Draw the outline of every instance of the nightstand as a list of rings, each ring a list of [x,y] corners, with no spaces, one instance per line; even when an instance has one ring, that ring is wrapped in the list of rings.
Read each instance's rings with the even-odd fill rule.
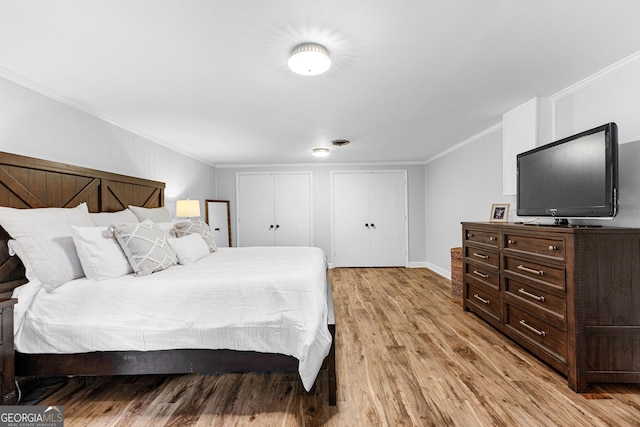
[[[14,342],[13,319],[13,306],[17,303],[17,299],[12,299],[0,298],[0,388],[2,395],[1,405],[15,404],[17,400],[16,388],[14,378]]]

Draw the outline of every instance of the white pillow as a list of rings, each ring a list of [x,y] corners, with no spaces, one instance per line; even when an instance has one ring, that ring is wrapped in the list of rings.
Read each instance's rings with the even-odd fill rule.
[[[84,276],[84,272],[77,254],[71,233],[71,226],[93,226],[93,222],[88,212],[87,205],[83,203],[74,208],[53,208],[19,209],[0,207],[0,223],[11,237],[17,240],[35,274],[47,291],[52,291],[58,286],[68,281]]]
[[[155,224],[148,220],[134,224],[118,224],[111,226],[120,245],[127,257],[133,269],[137,276],[144,276],[167,268],[174,265],[178,262],[176,255],[167,242],[167,238],[163,230]]]
[[[94,281],[120,277],[134,272],[126,256],[118,242],[108,230],[108,227],[82,227],[72,226],[72,235],[82,267],[87,278]]]
[[[171,222],[172,219],[170,214],[166,207],[152,208],[148,208],[132,206],[131,205],[127,207],[133,212],[140,222],[149,219],[155,223]]]
[[[37,279],[28,259],[25,254],[20,245],[15,239],[10,239],[7,243],[9,251],[9,255],[13,256],[17,256],[21,261],[25,269],[25,276],[29,282],[37,281]]]
[[[138,218],[130,209],[126,209],[116,212],[108,212],[90,213],[91,218],[96,226],[108,226],[112,224],[119,223],[135,223],[139,222]]]
[[[183,237],[177,238],[169,238],[167,241],[176,254],[180,264],[185,265],[194,263],[205,256],[209,255],[209,247],[200,234],[188,234]]]

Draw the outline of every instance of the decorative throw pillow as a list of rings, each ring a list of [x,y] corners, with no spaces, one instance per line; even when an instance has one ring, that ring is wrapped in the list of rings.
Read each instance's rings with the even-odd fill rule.
[[[112,226],[115,235],[117,240],[127,257],[134,271],[137,276],[143,276],[148,275],[154,272],[160,271],[177,264],[177,260],[176,255],[167,242],[167,237],[163,230],[155,224],[149,221],[145,221],[135,224],[117,224]]]
[[[104,233],[108,231],[108,227],[82,227],[72,226],[72,235],[82,267],[87,278],[94,281],[120,277],[134,272],[124,252],[115,237]]]
[[[0,223],[10,236],[18,242],[34,273],[47,291],[52,291],[60,285],[68,281],[84,276],[84,272],[76,251],[72,237],[71,226],[93,226],[93,222],[89,214],[86,203],[83,203],[74,208],[53,208],[19,209],[0,207]]]
[[[177,237],[181,237],[190,234],[200,234],[209,247],[209,251],[213,252],[217,250],[217,247],[213,236],[207,223],[199,219],[197,220],[180,222],[175,224],[174,232]]]
[[[179,238],[169,238],[168,241],[169,244],[176,254],[180,264],[184,265],[191,264],[210,254],[208,244],[204,240],[201,235],[194,233],[193,234],[189,234]]]
[[[170,214],[166,207],[152,208],[148,208],[132,206],[131,205],[127,207],[133,212],[140,222],[149,219],[155,223],[160,223],[173,221]]]
[[[121,223],[135,223],[139,222],[138,218],[130,209],[126,209],[116,212],[108,212],[90,213],[91,218],[96,226],[108,226],[112,224]]]

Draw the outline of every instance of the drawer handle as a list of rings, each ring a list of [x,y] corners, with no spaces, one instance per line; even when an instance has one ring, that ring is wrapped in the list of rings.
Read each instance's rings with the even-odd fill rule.
[[[469,238],[473,237],[473,234],[471,233],[467,233],[467,238]]]
[[[489,304],[490,302],[489,300],[483,299],[483,298],[479,296],[480,295],[476,293],[475,295],[474,293],[474,297],[479,300],[483,303],[485,304]]]
[[[537,270],[527,267],[523,265],[518,265],[517,268],[524,271],[538,275],[542,276],[544,272],[542,271],[544,270]]]
[[[539,296],[526,291],[525,289],[521,288],[517,291],[520,293],[527,296],[539,301],[543,302],[546,299],[542,296]]]
[[[491,236],[489,238],[490,241],[496,241],[497,239],[497,237]]]
[[[554,251],[558,249],[557,246],[551,245],[550,244],[548,248],[550,251]]]
[[[516,245],[514,244],[518,243],[514,240],[510,239],[508,239],[507,243],[510,244]]]
[[[488,259],[489,257],[488,255],[480,254],[482,253],[473,252],[473,254],[472,255],[479,258],[484,259]]]
[[[489,277],[488,275],[481,272],[477,270],[473,270],[473,273],[483,278],[485,278],[485,279]]]
[[[544,337],[545,335],[546,337],[546,333],[545,331],[541,331],[527,324],[525,320],[520,320],[519,323],[526,328],[540,336]]]

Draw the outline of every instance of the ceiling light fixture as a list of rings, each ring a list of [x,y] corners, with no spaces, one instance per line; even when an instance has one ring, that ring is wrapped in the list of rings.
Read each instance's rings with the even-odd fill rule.
[[[331,67],[331,62],[327,49],[321,45],[314,43],[304,43],[297,46],[292,50],[288,63],[289,68],[294,72],[301,75],[309,76],[313,76],[321,74],[327,71]]]
[[[317,157],[325,157],[329,156],[330,152],[329,148],[323,147],[312,148],[312,154]]]

